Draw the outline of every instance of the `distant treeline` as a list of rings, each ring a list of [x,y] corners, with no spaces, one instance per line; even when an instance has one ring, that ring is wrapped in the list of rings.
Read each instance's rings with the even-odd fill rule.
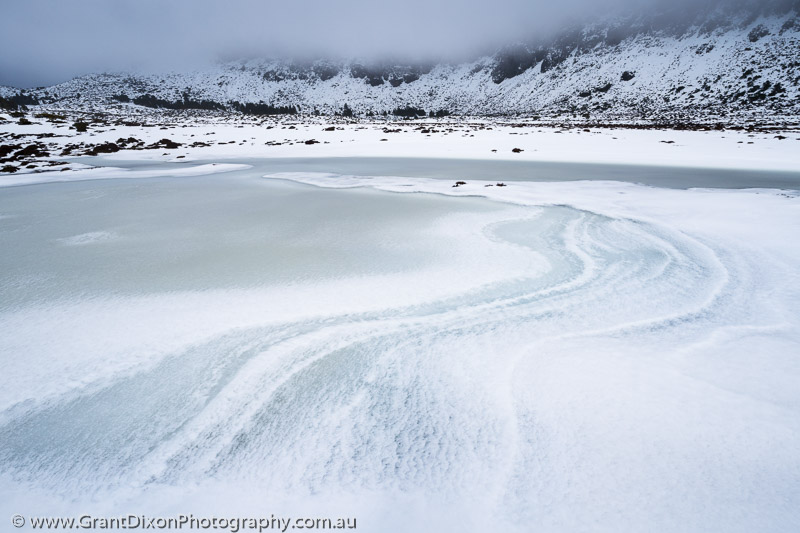
[[[293,106],[275,106],[261,102],[257,103],[241,103],[233,100],[230,104],[231,108],[244,114],[259,115],[297,114],[298,112],[297,108]]]
[[[431,111],[427,113],[423,109],[410,106],[407,106],[403,108],[397,108],[392,111],[392,115],[410,118],[414,118],[428,116],[432,118],[436,117],[440,118],[450,115],[449,111],[445,110]]]
[[[114,99],[121,102],[128,102],[132,101],[134,104],[152,108],[161,108],[177,110],[193,109],[214,110],[221,110],[226,109],[222,105],[216,102],[208,100],[194,100],[185,92],[182,100],[172,101],[158,98],[150,94],[146,94],[136,97],[131,100],[127,95],[122,94],[113,96]]]
[[[115,100],[125,103],[129,102],[146,107],[179,110],[193,109],[210,110],[221,110],[232,109],[245,114],[262,115],[297,114],[297,109],[292,106],[275,106],[261,102],[257,103],[243,103],[236,101],[231,101],[227,106],[211,100],[193,100],[188,93],[184,93],[182,100],[172,101],[159,98],[151,94],[146,94],[132,98],[124,94],[114,95]]]
[[[193,100],[188,93],[184,93],[182,100],[172,101],[159,98],[151,94],[146,94],[132,98],[124,94],[114,95],[113,99],[125,103],[131,102],[137,105],[153,108],[158,108],[178,110],[192,109],[213,110],[232,110],[251,115],[270,115],[299,114],[299,109],[295,106],[278,106],[262,102],[254,103],[249,102],[229,101],[226,105],[210,100]],[[450,115],[449,111],[443,109],[436,111],[427,112],[423,109],[409,106],[395,108],[390,114],[401,117],[408,118],[416,118],[428,116],[432,118],[437,117],[441,118]],[[354,116],[354,112],[348,104],[344,104],[342,111],[334,113],[339,116],[350,117]],[[374,116],[370,111],[366,116]],[[315,114],[319,113],[315,109]]]
[[[435,112],[433,111],[427,112],[423,109],[409,106],[395,108],[391,113],[383,110],[382,116],[388,116],[389,114],[406,118],[418,118],[428,116],[432,118],[438,117],[439,118],[451,115],[449,111],[442,109]],[[351,117],[355,114],[352,109],[348,104],[344,104],[342,111],[334,113],[337,116]],[[374,111],[367,111],[365,116],[370,117],[375,116]]]
[[[0,108],[9,111],[16,111],[20,109],[25,110],[27,105],[36,105],[40,103],[36,97],[22,93],[21,93],[8,97],[9,98],[0,97]]]

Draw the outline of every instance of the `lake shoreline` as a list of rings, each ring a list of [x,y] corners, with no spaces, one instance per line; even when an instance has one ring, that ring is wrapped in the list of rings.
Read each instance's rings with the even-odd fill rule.
[[[662,174],[654,185],[669,186],[669,173],[694,174],[693,180],[682,180],[676,187],[709,186],[734,187],[761,186],[796,188],[800,180],[800,133],[792,131],[626,129],[608,128],[549,128],[538,125],[428,121],[404,121],[396,123],[353,123],[301,122],[284,119],[262,124],[217,123],[213,124],[182,123],[156,128],[123,125],[94,127],[80,134],[65,124],[2,125],[0,140],[4,155],[0,158],[0,186],[20,175],[62,173],[67,175],[96,166],[114,166],[133,161],[157,163],[228,162],[245,159],[271,162],[273,166],[265,172],[300,171],[331,171],[344,174],[381,175],[387,162],[391,173],[417,177],[478,178],[480,172],[498,172],[501,179],[535,181],[597,179],[596,171],[605,179],[648,183],[637,176],[657,169]],[[725,186],[710,182],[705,175],[711,171],[727,171],[734,182]]]

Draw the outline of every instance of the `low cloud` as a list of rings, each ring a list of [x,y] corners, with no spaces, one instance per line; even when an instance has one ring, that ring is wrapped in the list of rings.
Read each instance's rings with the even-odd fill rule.
[[[131,70],[190,69],[221,58],[246,57],[340,57],[417,59],[464,58],[491,51],[496,47],[515,40],[528,40],[551,33],[565,24],[617,10],[640,8],[658,0],[493,0],[412,0],[377,2],[373,0],[294,0],[290,2],[244,0],[213,1],[207,0],[71,0],[4,0],[0,39],[0,84],[22,87],[48,85],[90,72]]]

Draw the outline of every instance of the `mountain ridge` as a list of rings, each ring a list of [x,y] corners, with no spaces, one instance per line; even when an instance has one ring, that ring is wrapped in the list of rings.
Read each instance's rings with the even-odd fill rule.
[[[138,107],[238,112],[373,116],[388,114],[440,114],[617,120],[695,121],[700,120],[798,120],[800,105],[800,2],[781,0],[758,4],[750,2],[703,2],[677,16],[674,10],[653,14],[631,13],[567,30],[546,41],[513,44],[468,63],[410,64],[351,61],[242,60],[229,62],[193,72],[161,74],[106,73],[83,76],[51,87],[23,91],[0,88],[0,98],[34,101],[44,107],[125,114]]]

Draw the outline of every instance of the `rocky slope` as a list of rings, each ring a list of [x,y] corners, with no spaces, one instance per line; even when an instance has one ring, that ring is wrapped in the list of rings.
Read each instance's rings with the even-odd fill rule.
[[[757,2],[707,0],[656,12],[629,13],[563,32],[554,38],[510,46],[472,62],[459,64],[404,65],[341,61],[300,62],[255,60],[226,63],[201,71],[152,75],[118,73],[88,75],[55,86],[27,91],[21,98],[15,89],[0,89],[0,97],[33,99],[52,109],[110,110],[126,115],[137,106],[271,114],[286,112],[363,115],[441,113],[478,116],[501,115],[619,121],[651,120],[663,122],[730,121],[796,122],[800,116],[800,0],[772,0]]]

